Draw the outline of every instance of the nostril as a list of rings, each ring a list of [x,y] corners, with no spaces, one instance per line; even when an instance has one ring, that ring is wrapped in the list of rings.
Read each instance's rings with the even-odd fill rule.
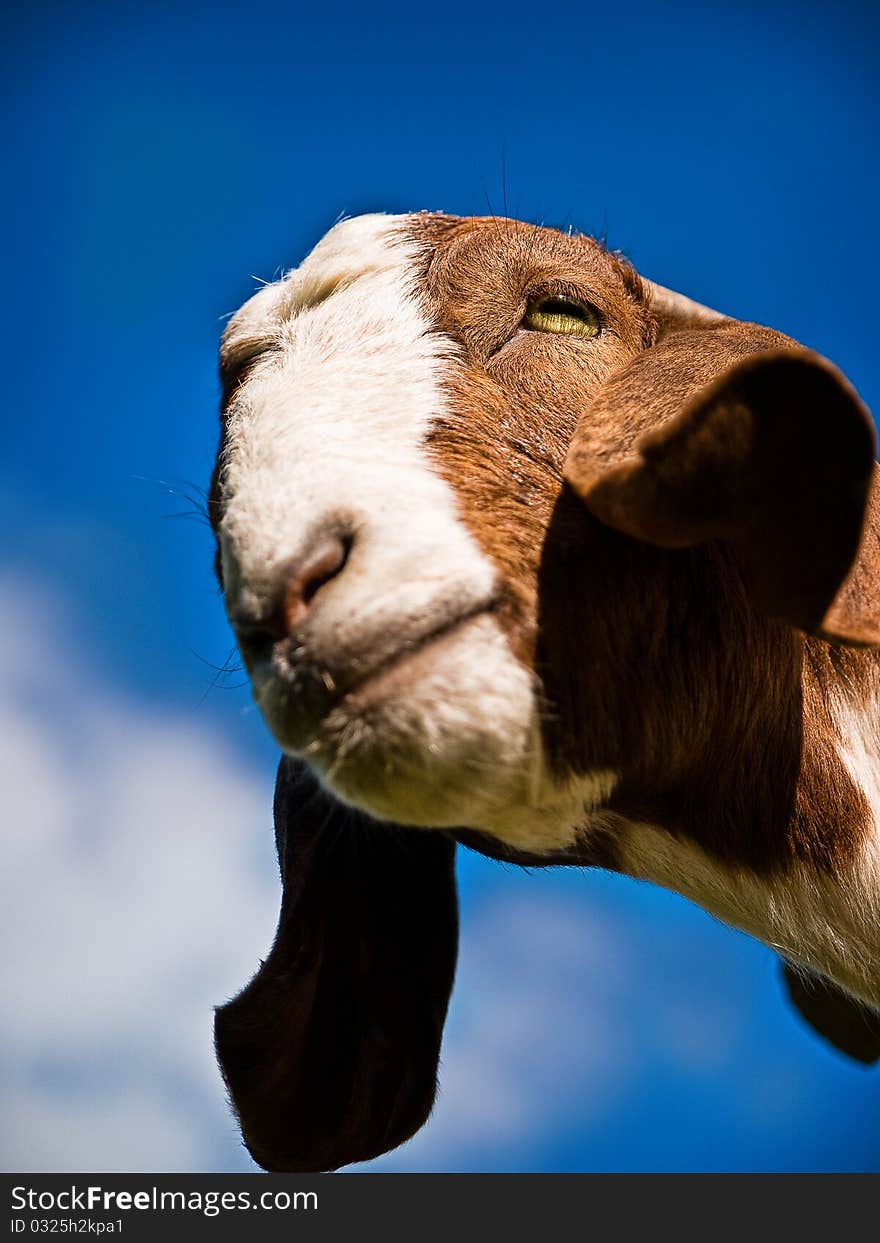
[[[253,661],[270,658],[275,643],[288,637],[306,618],[316,597],[323,587],[339,575],[346,565],[353,541],[350,537],[324,535],[302,556],[289,560],[277,569],[278,587],[270,604],[258,612],[239,608],[230,613],[230,618],[241,646]]]
[[[286,636],[274,622],[272,618],[257,618],[239,611],[232,614],[230,619],[236,634],[239,646],[248,663],[262,662],[270,659],[275,642]]]
[[[322,588],[342,572],[348,559],[352,540],[336,535],[322,537],[306,556],[288,565],[287,569],[288,577],[283,587],[280,613],[288,633],[304,620],[315,598]]]
[[[346,564],[352,540],[334,536],[324,538],[319,546],[311,553],[287,590],[288,595],[293,591],[299,590],[303,603],[309,604],[320,588],[339,574]]]

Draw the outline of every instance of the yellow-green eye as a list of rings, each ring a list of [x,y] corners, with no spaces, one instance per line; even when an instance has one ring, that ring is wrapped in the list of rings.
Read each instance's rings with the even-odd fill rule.
[[[589,305],[566,297],[555,297],[543,296],[529,302],[523,321],[523,326],[528,329],[537,331],[590,338],[598,335],[601,328],[601,322],[597,311]]]

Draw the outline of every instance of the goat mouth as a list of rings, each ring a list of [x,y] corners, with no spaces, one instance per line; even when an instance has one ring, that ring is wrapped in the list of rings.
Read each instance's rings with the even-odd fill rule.
[[[470,625],[495,612],[498,601],[491,599],[446,620],[424,634],[405,641],[389,655],[368,667],[344,666],[332,669],[305,661],[274,661],[262,678],[254,682],[254,697],[276,738],[284,750],[307,756],[327,745],[322,740],[325,724],[356,716],[398,690],[403,691],[432,666],[445,647],[451,646]]]
[[[338,707],[349,701],[359,702],[378,694],[399,677],[409,676],[416,673],[420,664],[426,664],[437,656],[438,650],[452,642],[471,623],[493,612],[496,605],[492,602],[474,608],[444,623],[415,641],[406,644],[370,670],[354,683],[349,685],[333,706]]]

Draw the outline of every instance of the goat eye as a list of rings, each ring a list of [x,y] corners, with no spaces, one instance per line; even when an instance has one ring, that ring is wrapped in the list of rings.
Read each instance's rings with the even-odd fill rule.
[[[591,338],[597,336],[601,329],[601,321],[597,310],[588,304],[564,297],[545,297],[535,298],[529,302],[522,322],[525,328],[536,331]]]

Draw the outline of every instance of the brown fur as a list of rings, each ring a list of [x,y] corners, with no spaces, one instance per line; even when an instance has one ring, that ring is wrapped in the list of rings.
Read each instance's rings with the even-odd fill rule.
[[[437,421],[430,444],[436,467],[456,489],[463,518],[499,569],[503,588],[502,620],[516,655],[538,671],[545,694],[545,742],[560,774],[611,768],[623,774],[608,810],[626,819],[644,819],[690,839],[721,860],[764,873],[797,858],[828,869],[849,859],[869,828],[869,808],[838,758],[827,698],[843,672],[848,683],[863,692],[877,680],[874,653],[837,653],[761,607],[744,550],[706,530],[688,540],[694,547],[668,549],[635,539],[590,515],[565,479],[589,478],[584,493],[613,467],[632,462],[643,434],[672,421],[725,370],[747,363],[761,352],[798,351],[796,344],[770,330],[723,320],[692,329],[680,316],[654,314],[649,289],[627,264],[592,241],[514,222],[425,216],[415,226],[426,247],[420,287],[435,326],[455,340],[461,351],[448,380],[450,414]],[[599,308],[603,321],[602,340],[560,337],[519,328],[527,300],[540,292],[581,297]],[[769,595],[785,560],[815,561],[817,533],[795,531],[781,550],[765,526],[749,546],[771,548],[762,565]],[[836,587],[855,554],[851,528],[830,534]],[[821,443],[841,434],[820,409],[810,460],[822,466]],[[812,481],[832,498],[831,516],[841,484],[837,475]],[[844,407],[854,396],[836,375],[828,382]],[[677,349],[654,345],[668,328],[677,330]],[[792,499],[778,503],[780,512],[808,483],[791,473]],[[774,478],[767,499],[776,501],[781,482]],[[866,543],[876,540],[876,508]],[[862,568],[875,594],[877,578]]]

